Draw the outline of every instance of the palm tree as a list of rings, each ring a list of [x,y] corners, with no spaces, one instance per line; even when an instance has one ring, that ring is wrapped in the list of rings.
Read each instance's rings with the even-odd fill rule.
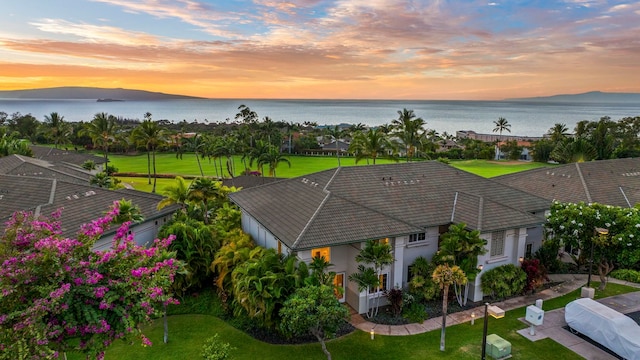
[[[502,132],[505,131],[511,132],[510,128],[511,126],[505,118],[501,117],[498,117],[500,118],[496,121],[494,121],[495,128],[494,126],[493,132],[499,132],[500,137],[500,141],[502,141]],[[498,148],[498,152],[500,155],[501,150],[499,145]],[[498,158],[499,160],[499,156],[498,154]]]
[[[93,120],[85,125],[82,134],[89,136],[92,140],[94,146],[101,148],[104,154],[105,163],[105,167],[108,166],[108,150],[110,145],[114,142],[117,131],[116,117],[103,112],[95,114]]]
[[[443,298],[442,311],[443,315],[441,331],[440,351],[445,351],[445,340],[446,322],[448,299],[448,292],[450,284],[464,284],[467,282],[467,278],[464,272],[456,265],[450,266],[447,263],[436,267],[432,276],[434,282],[440,286],[440,288],[443,292]]]
[[[193,151],[195,155],[201,176],[204,176],[200,159],[200,153],[205,149],[206,145],[206,140],[203,139],[203,136],[196,133],[193,137],[189,138],[185,138],[185,145],[189,151]]]
[[[477,266],[478,256],[486,253],[486,240],[482,239],[478,230],[468,231],[465,223],[455,224],[450,226],[447,232],[443,234],[439,249],[433,259],[435,263],[439,264],[458,265],[467,276],[467,284],[474,280],[480,271]],[[464,285],[457,283],[454,287],[456,298],[460,306],[465,306],[468,298],[468,286]]]
[[[553,150],[550,155],[551,158],[561,163],[583,162],[592,160],[597,157],[597,152],[594,146],[585,138],[572,138],[559,143]]]
[[[365,267],[362,263],[358,267],[358,272],[349,275],[349,280],[357,284],[359,292],[366,291],[367,293],[366,297],[367,317],[370,318],[374,316],[374,309],[369,306],[369,296],[368,294],[370,289],[378,288],[380,284],[380,280],[375,270],[371,267]]]
[[[159,210],[169,205],[176,204],[181,205],[181,208],[184,212],[189,196],[189,186],[182,176],[176,176],[175,183],[165,186],[162,191],[163,199],[158,203],[157,208]]]
[[[374,165],[376,164],[376,159],[387,150],[392,149],[392,145],[388,138],[385,134],[382,129],[379,128],[375,129],[371,129],[366,132],[359,133],[353,140],[350,146],[350,151],[356,154],[356,164],[363,158],[371,158]]]
[[[63,142],[67,142],[72,132],[70,124],[64,121],[64,116],[60,116],[56,111],[44,116],[45,121],[44,121],[43,125],[46,130],[47,135],[54,141],[54,146],[57,150],[59,144],[62,144]]]
[[[416,117],[413,110],[402,109],[404,110],[398,112],[398,119],[392,120],[392,124],[394,127],[394,135],[398,136],[402,141],[404,145],[407,158],[407,162],[411,161],[416,146],[421,133],[426,122],[421,118]]]
[[[550,139],[553,143],[557,143],[567,138],[570,134],[566,125],[567,124],[557,123],[551,128],[550,128],[547,134],[550,136]]]
[[[134,142],[144,145],[147,151],[148,169],[148,181],[151,185],[151,163],[153,168],[153,176],[154,180],[153,182],[152,193],[156,193],[156,184],[157,180],[156,175],[156,150],[159,145],[166,143],[167,139],[166,130],[159,126],[158,123],[151,120],[151,113],[146,113],[150,116],[145,116],[146,119],[137,127],[131,132],[131,137]]]
[[[291,163],[280,151],[280,149],[272,145],[268,147],[267,152],[261,154],[258,159],[258,165],[261,169],[264,164],[269,165],[269,175],[276,178],[276,170],[280,162],[281,163],[286,163],[291,168]]]
[[[336,149],[336,154],[338,162],[338,167],[340,167],[341,166],[339,152],[340,152],[339,147],[339,141],[342,137],[344,135],[344,131],[337,125],[333,127],[328,127],[325,129],[326,133],[329,137],[335,141]]]
[[[356,257],[356,261],[360,263],[373,265],[373,269],[379,280],[382,276],[382,270],[387,266],[391,265],[395,261],[391,247],[388,243],[376,240],[370,240],[365,243],[365,246]],[[380,283],[377,284],[376,291],[376,297],[375,310],[373,314],[374,316],[378,313],[380,293]]]

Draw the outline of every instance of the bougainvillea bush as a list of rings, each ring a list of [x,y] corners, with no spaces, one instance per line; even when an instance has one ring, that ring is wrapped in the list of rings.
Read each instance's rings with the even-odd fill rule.
[[[176,302],[168,292],[180,264],[167,249],[173,237],[155,241],[154,246],[147,248],[137,246],[129,230],[129,222],[122,224],[116,232],[111,250],[93,252],[92,247],[119,213],[119,205],[116,201],[105,216],[83,226],[76,239],[62,237],[58,211],[48,218],[36,218],[30,213],[16,212],[7,223],[5,232],[0,239],[0,359],[42,359],[57,358],[70,351],[82,352],[89,358],[103,359],[105,349],[116,339],[136,340],[144,346],[152,344],[140,331],[140,327],[161,313],[163,305]]]

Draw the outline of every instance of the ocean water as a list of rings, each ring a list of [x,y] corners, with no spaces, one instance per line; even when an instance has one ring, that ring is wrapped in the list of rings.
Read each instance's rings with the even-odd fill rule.
[[[10,114],[17,112],[31,114],[41,121],[52,112],[57,112],[68,121],[90,121],[95,113],[101,112],[132,119],[142,119],[144,113],[151,112],[154,120],[166,119],[175,122],[232,122],[240,105],[247,105],[261,118],[268,116],[275,121],[283,120],[287,122],[302,123],[306,121],[315,122],[319,125],[334,125],[342,123],[361,124],[372,126],[387,124],[398,117],[398,111],[404,108],[414,110],[415,114],[425,120],[427,128],[434,129],[439,133],[455,134],[459,130],[471,130],[481,133],[492,133],[494,122],[500,117],[506,118],[511,125],[511,135],[530,136],[541,136],[557,123],[564,123],[572,131],[577,122],[584,120],[596,121],[605,115],[616,121],[622,118],[640,116],[640,104],[626,103],[576,103],[505,101],[452,101],[380,100],[300,100],[212,99],[145,101],[99,102],[92,100],[44,100],[0,99],[0,110]]]

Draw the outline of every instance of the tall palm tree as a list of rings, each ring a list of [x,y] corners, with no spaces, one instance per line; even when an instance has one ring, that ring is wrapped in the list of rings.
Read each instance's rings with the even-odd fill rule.
[[[103,152],[105,161],[105,169],[108,165],[108,150],[110,145],[114,142],[117,131],[116,117],[103,112],[95,114],[93,120],[85,125],[82,134],[89,136],[92,140],[94,146],[101,148]]]
[[[557,143],[567,138],[570,134],[566,125],[567,124],[557,123],[551,128],[550,128],[547,134],[550,136],[550,140],[554,143]]]
[[[57,112],[53,112],[48,115],[45,115],[43,125],[45,129],[47,134],[54,142],[54,146],[57,150],[59,144],[66,143],[71,135],[72,131],[70,124],[64,121],[64,116],[60,116]]]
[[[493,132],[499,132],[500,137],[500,141],[502,141],[502,135],[503,131],[511,132],[510,128],[511,126],[505,118],[501,117],[496,121],[494,121],[495,128],[494,126]],[[500,146],[498,146],[498,152],[500,155],[501,151]],[[498,158],[499,160],[499,156],[498,154]]]
[[[280,151],[280,149],[272,145],[268,147],[267,152],[261,154],[258,159],[258,164],[261,169],[263,165],[269,165],[269,175],[276,178],[276,169],[280,163],[286,163],[291,168],[291,163]]]
[[[324,130],[328,136],[335,141],[336,149],[336,154],[338,162],[338,167],[340,167],[341,166],[339,153],[340,152],[339,147],[339,140],[343,137],[344,133],[344,131],[337,125],[333,127],[328,127]]]
[[[156,193],[156,185],[157,181],[156,172],[156,151],[157,147],[167,142],[167,133],[165,129],[159,126],[157,122],[153,122],[150,117],[150,112],[149,115],[143,122],[132,131],[131,136],[133,141],[142,145],[146,148],[147,152],[148,168],[148,183],[151,184],[151,166],[153,169],[153,176],[154,180],[153,182],[152,193]]]
[[[187,149],[187,151],[193,151],[195,155],[201,176],[204,176],[200,159],[200,155],[204,150],[206,146],[206,141],[202,135],[196,133],[193,137],[184,139],[185,146]]]
[[[426,123],[423,119],[416,116],[413,110],[407,110],[406,108],[398,112],[398,119],[391,120],[394,128],[393,134],[401,139],[404,145],[407,158],[407,162],[411,161],[421,132]]]
[[[354,136],[352,143],[350,145],[350,151],[356,154],[356,164],[363,158],[371,158],[374,165],[376,164],[376,160],[380,155],[384,155],[386,151],[392,149],[392,144],[381,128],[369,129],[368,131],[359,133],[358,135]]]
[[[449,286],[453,284],[465,284],[467,280],[466,276],[462,270],[456,265],[450,266],[447,263],[436,267],[432,276],[434,282],[440,286],[440,288],[443,292],[443,305],[442,303],[443,311],[442,309],[443,315],[441,331],[440,351],[445,351],[445,340],[446,322],[448,299],[448,294]]]

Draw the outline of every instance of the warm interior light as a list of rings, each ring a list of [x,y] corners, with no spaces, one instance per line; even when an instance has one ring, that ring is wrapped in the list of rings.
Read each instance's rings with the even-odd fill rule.
[[[505,311],[497,306],[491,305],[488,308],[488,314],[497,319],[501,318],[505,316]]]

